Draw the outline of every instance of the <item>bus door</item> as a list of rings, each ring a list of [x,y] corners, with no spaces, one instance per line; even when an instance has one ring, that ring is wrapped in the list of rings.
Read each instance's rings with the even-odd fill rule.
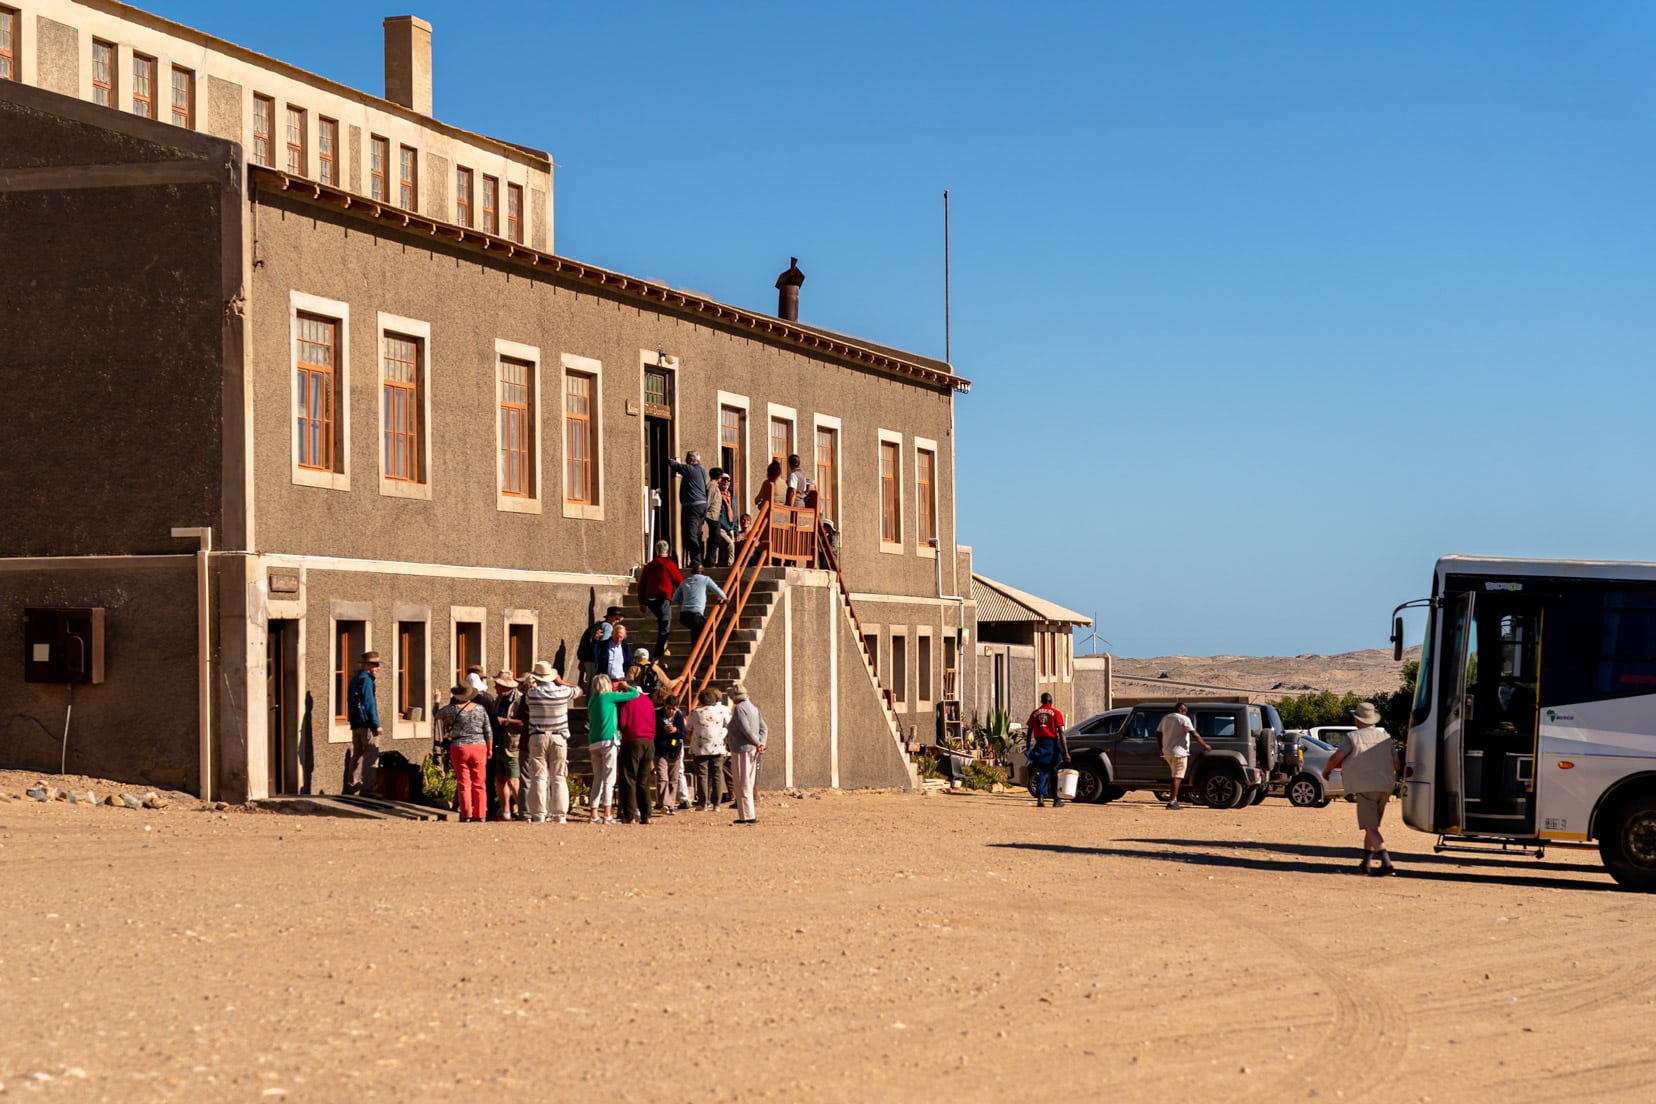
[[[1442,664],[1444,694],[1438,768],[1439,784],[1435,822],[1439,832],[1461,832],[1465,817],[1465,739],[1470,700],[1468,693],[1469,683],[1475,683],[1477,664],[1477,626],[1474,617],[1474,593],[1463,592],[1445,597],[1445,645]]]

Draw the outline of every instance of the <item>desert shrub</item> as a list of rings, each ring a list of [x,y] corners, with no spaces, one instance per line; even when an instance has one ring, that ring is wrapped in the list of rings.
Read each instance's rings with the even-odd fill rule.
[[[974,761],[965,767],[963,785],[968,789],[988,791],[996,784],[1004,786],[1008,778],[1008,771],[1003,765],[978,761]]]

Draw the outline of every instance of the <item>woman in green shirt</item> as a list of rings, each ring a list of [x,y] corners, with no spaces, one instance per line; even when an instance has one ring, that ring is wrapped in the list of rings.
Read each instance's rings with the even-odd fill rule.
[[[592,681],[588,698],[589,722],[589,753],[591,757],[593,777],[589,801],[592,814],[591,822],[597,824],[615,824],[614,793],[617,775],[617,754],[619,743],[617,705],[638,697],[641,692],[636,688],[620,691],[613,690],[610,677],[598,674]]]

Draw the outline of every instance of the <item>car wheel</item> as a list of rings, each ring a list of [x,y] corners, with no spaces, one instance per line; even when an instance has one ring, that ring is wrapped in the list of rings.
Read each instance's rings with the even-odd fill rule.
[[[1263,802],[1269,793],[1269,787],[1265,785],[1259,785],[1253,792],[1247,803],[1250,806],[1257,805]]]
[[[1302,772],[1291,779],[1287,787],[1287,796],[1293,806],[1302,808],[1317,807],[1327,804],[1322,783],[1318,778],[1308,772]]]
[[[1102,794],[1106,787],[1106,782],[1099,766],[1092,764],[1075,764],[1074,768],[1078,773],[1076,799],[1077,803],[1100,803],[1103,799]]]
[[[1643,892],[1656,892],[1656,794],[1636,795],[1621,802],[1608,817],[1600,833],[1600,853],[1605,866],[1617,882],[1625,888]]]
[[[1239,778],[1232,774],[1222,770],[1217,770],[1207,774],[1200,779],[1197,786],[1197,792],[1201,800],[1210,807],[1217,809],[1231,809],[1239,807],[1244,799],[1247,791]]]
[[[1127,791],[1122,787],[1114,785],[1104,785],[1101,790],[1100,795],[1097,799],[1099,803],[1107,803],[1112,802],[1124,796]]]

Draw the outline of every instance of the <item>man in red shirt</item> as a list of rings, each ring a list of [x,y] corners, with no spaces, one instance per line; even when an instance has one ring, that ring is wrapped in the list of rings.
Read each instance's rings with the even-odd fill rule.
[[[1067,743],[1063,733],[1065,721],[1062,713],[1053,706],[1051,693],[1042,693],[1040,706],[1031,713],[1026,724],[1025,754],[1034,773],[1034,787],[1038,807],[1044,807],[1044,798],[1050,788],[1053,808],[1063,807],[1063,802],[1056,785],[1056,773],[1061,763],[1068,759]]]
[[[653,657],[659,660],[667,654],[667,644],[671,628],[672,597],[683,579],[680,569],[670,556],[670,545],[665,541],[658,541],[655,547],[656,556],[642,568],[639,584],[640,610],[654,613],[658,621],[658,634]]]

